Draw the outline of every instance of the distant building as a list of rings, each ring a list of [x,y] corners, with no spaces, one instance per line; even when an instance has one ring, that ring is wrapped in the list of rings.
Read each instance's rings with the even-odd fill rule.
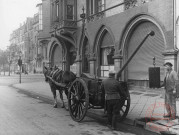
[[[13,56],[12,59],[11,57],[12,63],[11,70],[15,72],[17,72],[19,69],[19,67],[17,63],[18,59],[21,57],[23,64],[22,69],[24,72],[24,68],[25,52],[25,24],[22,25],[22,23],[19,28],[15,30],[14,30],[10,36],[10,46],[16,46],[15,50],[13,51],[15,52],[9,52],[14,55]]]
[[[49,65],[48,57],[46,56],[48,56],[47,52],[48,54],[47,48],[48,50],[48,44],[50,41],[51,36],[50,33],[50,29],[51,31],[50,26],[50,0],[43,0],[42,3],[37,5],[37,6],[39,9],[39,29],[37,39],[37,56],[36,63],[37,61],[37,66],[36,68],[37,72],[43,72],[43,68],[45,65]]]

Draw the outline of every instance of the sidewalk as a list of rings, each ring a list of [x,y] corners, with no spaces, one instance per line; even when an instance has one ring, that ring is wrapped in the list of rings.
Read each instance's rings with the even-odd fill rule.
[[[124,121],[125,124],[128,124],[144,128],[147,130],[154,131],[152,132],[160,133],[160,131],[170,131],[175,133],[179,135],[179,122],[178,118],[172,121],[167,120],[169,119],[164,119],[163,116],[166,111],[164,105],[164,91],[160,89],[148,90],[150,89],[136,89],[134,90],[130,90],[131,101],[129,113]],[[49,84],[44,81],[44,82],[25,83],[17,84],[13,85],[13,87],[32,93],[36,95],[39,95],[43,97],[48,99],[53,100],[53,97],[50,89]],[[102,119],[103,111],[103,109],[90,109],[87,111],[93,114]],[[177,101],[177,116],[179,116],[179,101]],[[58,101],[60,101],[59,96],[58,97]],[[65,100],[65,101],[67,105],[67,100]]]

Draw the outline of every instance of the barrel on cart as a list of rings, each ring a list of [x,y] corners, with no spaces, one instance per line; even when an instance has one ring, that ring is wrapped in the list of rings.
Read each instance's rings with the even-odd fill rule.
[[[82,75],[74,80],[71,85],[68,89],[68,101],[69,111],[71,116],[73,120],[79,122],[83,120],[86,115],[88,109],[105,109],[105,94],[103,90],[101,88],[102,79],[98,78],[93,78],[83,73]],[[121,89],[127,94],[121,98],[123,99],[122,102],[123,106],[122,107],[120,110],[119,121],[121,121],[127,116],[130,106],[130,96],[128,88],[127,82],[122,81],[118,81],[120,82],[120,89]],[[116,79],[119,80],[120,75],[121,77],[122,72],[126,67],[131,60],[149,36],[154,36],[155,32],[151,31],[145,37],[140,44],[119,71],[118,71]]]
[[[72,85],[69,90],[68,96],[68,100],[69,110],[71,116],[74,121],[76,121],[80,122],[84,118],[86,114],[88,109],[104,109],[105,111],[105,94],[101,87],[102,80],[100,79],[96,79],[90,78],[87,76],[83,74],[82,75],[81,77],[76,79],[72,84]],[[125,98],[123,98],[123,106],[120,111],[120,115],[119,120],[123,120],[126,117],[130,107],[130,97],[126,82],[120,82],[121,86],[121,89],[126,92],[127,97]]]

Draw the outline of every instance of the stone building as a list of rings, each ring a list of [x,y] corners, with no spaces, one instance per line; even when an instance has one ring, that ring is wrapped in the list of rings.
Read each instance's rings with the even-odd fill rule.
[[[48,58],[47,56],[47,52],[48,44],[50,41],[50,0],[43,0],[42,3],[38,4],[37,6],[39,10],[39,29],[37,39],[37,60],[36,58],[37,66],[37,72],[43,72],[43,68],[44,66],[49,64]]]
[[[149,36],[140,49],[136,54],[122,73],[121,79],[132,83],[136,86],[144,87],[148,87],[149,83],[148,71],[149,67],[153,67],[153,59],[155,56],[155,66],[160,67],[160,71],[161,81],[164,77],[164,71],[163,64],[167,61],[173,62],[174,69],[178,71],[177,60],[178,62],[178,47],[176,30],[177,24],[176,25],[177,15],[177,5],[176,0],[115,0],[51,0],[51,38],[48,44],[48,58],[52,66],[57,65],[65,70],[72,70],[76,69],[76,74],[87,73],[93,77],[97,76],[103,78],[107,77],[109,70],[113,69],[119,71],[133,52],[146,36],[146,35],[152,31],[156,32],[154,37]],[[85,19],[84,24],[80,16]],[[81,10],[84,5],[84,12]]]
[[[42,72],[44,65],[50,64],[51,67],[55,65],[65,70],[70,70],[74,72],[79,76],[83,73],[85,73],[93,77],[99,77],[104,78],[108,76],[108,71],[112,69],[119,71],[126,62],[129,59],[133,52],[151,30],[155,32],[155,36],[149,36],[124,70],[121,75],[120,79],[130,82],[135,86],[148,87],[149,83],[149,77],[148,68],[154,66],[154,57],[155,59],[155,66],[160,68],[160,79],[163,80],[164,76],[164,71],[163,64],[168,61],[173,63],[175,71],[179,70],[178,62],[179,34],[179,23],[178,19],[179,13],[179,2],[176,0],[42,0],[42,3],[38,4],[39,12],[39,19],[38,23],[39,27],[38,33],[34,41],[35,51],[33,62],[37,71]]]
[[[26,21],[25,21],[24,25],[21,26],[11,34],[10,39],[10,43],[11,45],[16,44],[18,47],[19,45],[19,50],[21,53],[21,58],[23,63],[22,68],[22,72],[26,71],[29,72],[38,73],[42,73],[43,71],[43,66],[49,62],[47,59],[47,47],[48,43],[50,40],[50,0],[43,0],[42,3],[41,3],[37,5],[38,11],[33,17],[27,17]],[[14,59],[14,62],[18,63],[17,62],[17,59],[16,62]],[[17,68],[19,66],[16,64]],[[18,56],[19,58],[19,53]]]
[[[51,20],[51,38],[49,43],[48,44],[48,54],[49,62],[51,63],[51,67],[55,65],[59,67],[64,70],[70,70],[70,67],[76,73],[76,69],[74,65],[77,54],[78,41],[79,35],[78,30],[80,30],[82,25],[81,21],[76,21],[80,19],[80,15],[82,12],[82,7],[86,5],[84,0],[56,0],[51,0],[51,6],[50,10]]]
[[[17,72],[18,70],[19,72],[19,66],[17,65],[17,61],[21,55],[21,57],[23,62],[22,69],[24,70],[25,52],[25,27],[26,27],[24,22],[23,26],[21,23],[20,27],[13,31],[10,36],[10,46],[13,47],[11,46],[16,46],[15,50],[14,52],[10,52],[11,54],[14,53],[14,57],[12,58],[11,71]]]

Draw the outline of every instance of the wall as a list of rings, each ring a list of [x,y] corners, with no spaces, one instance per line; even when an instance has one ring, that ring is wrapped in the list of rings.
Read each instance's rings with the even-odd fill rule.
[[[118,45],[123,32],[128,22],[133,19],[133,17],[138,15],[142,13],[150,16],[156,20],[161,26],[163,29],[165,33],[167,44],[166,49],[169,50],[174,48],[173,43],[173,11],[172,13],[173,5],[171,1],[172,0],[156,0],[149,2],[142,5],[138,7],[131,8],[122,13],[105,18],[100,19],[92,22],[89,22],[86,27],[86,32],[89,37],[89,41],[92,46],[94,45],[94,41],[98,31],[101,26],[104,25],[111,30],[114,36],[115,40],[115,44]]]
[[[120,5],[122,6],[119,6],[115,8],[112,10],[110,10],[105,13],[106,17],[107,17],[120,13],[124,11],[124,5]],[[125,0],[106,0],[106,6],[105,4],[106,9],[121,3]]]

